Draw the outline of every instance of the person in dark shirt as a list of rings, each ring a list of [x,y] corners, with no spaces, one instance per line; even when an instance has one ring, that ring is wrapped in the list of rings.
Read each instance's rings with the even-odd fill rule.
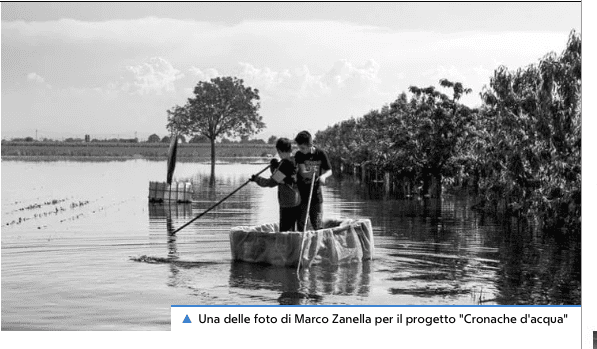
[[[322,223],[323,211],[322,207],[323,201],[321,186],[325,185],[327,179],[332,173],[328,157],[325,151],[317,147],[313,146],[312,137],[308,131],[300,131],[295,139],[299,149],[295,155],[295,159],[298,170],[298,188],[301,195],[301,216],[297,224],[299,231],[304,231],[308,213],[313,230],[317,230],[322,228]],[[311,189],[312,180],[314,180],[310,206],[307,213],[307,208]]]
[[[279,162],[272,160],[272,174],[270,178],[265,178],[253,175],[250,180],[262,187],[278,187],[278,199],[280,207],[279,228],[279,232],[288,231],[296,231],[296,225],[301,213],[300,208],[301,200],[297,185],[297,172],[295,162],[291,155],[291,151],[292,145],[290,140],[286,138],[279,138],[276,143],[276,149],[281,160]]]

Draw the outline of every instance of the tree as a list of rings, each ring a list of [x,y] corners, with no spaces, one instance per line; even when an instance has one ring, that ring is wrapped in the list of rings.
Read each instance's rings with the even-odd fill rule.
[[[170,137],[168,136],[164,136],[161,140],[162,143],[169,143],[170,141]]]
[[[461,96],[472,91],[463,87],[461,83],[442,79],[439,84],[445,88],[451,88],[453,93],[451,98],[447,95],[436,90],[433,86],[422,88],[412,86],[408,89],[414,95],[408,107],[408,112],[399,114],[390,126],[393,141],[392,148],[402,156],[393,161],[412,168],[419,173],[423,181],[423,193],[428,194],[432,197],[440,197],[442,179],[447,173],[459,153],[459,149],[467,142],[463,142],[471,127],[475,111],[457,102]]]
[[[539,60],[539,64],[512,71],[503,66],[496,70],[488,88],[483,91],[482,96],[485,104],[484,119],[486,132],[482,151],[487,159],[481,169],[484,173],[480,186],[488,201],[505,200],[508,209],[523,215],[529,214],[538,218],[543,227],[560,229],[580,233],[581,186],[581,40],[579,35],[572,31],[567,46],[561,56],[552,53]]]
[[[211,144],[211,159],[212,175],[215,171],[215,142],[220,137],[247,137],[257,133],[265,127],[261,117],[258,113],[260,107],[258,90],[243,86],[243,80],[235,77],[217,77],[208,82],[200,81],[194,88],[194,97],[188,99],[187,103],[184,107],[176,106],[168,111],[168,122],[167,126],[170,131],[185,134],[189,136],[202,135],[208,138]]]
[[[276,143],[277,139],[277,137],[273,135],[268,139],[267,144],[271,144],[272,145]]]
[[[149,136],[147,142],[150,143],[158,143],[160,142],[160,138],[157,134],[153,134]]]

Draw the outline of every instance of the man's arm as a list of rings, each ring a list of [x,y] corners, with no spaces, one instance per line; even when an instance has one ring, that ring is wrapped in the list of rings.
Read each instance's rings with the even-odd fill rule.
[[[277,182],[272,178],[273,176],[269,178],[265,178],[258,176],[252,176],[251,179],[251,181],[253,181],[258,185],[262,187],[274,187],[278,185],[278,182]]]
[[[326,181],[327,178],[332,175],[332,170],[330,169],[326,170],[319,176],[319,181],[321,185],[325,185]]]
[[[325,185],[327,178],[332,175],[332,171],[327,154],[324,150],[321,151],[322,155],[321,168],[323,172],[321,174],[319,178],[320,183],[321,185]]]

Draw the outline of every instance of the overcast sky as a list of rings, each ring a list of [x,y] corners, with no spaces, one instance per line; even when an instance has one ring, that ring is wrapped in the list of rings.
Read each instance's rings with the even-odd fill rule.
[[[391,102],[410,86],[437,86],[440,78],[459,81],[474,91],[462,101],[471,106],[480,104],[479,93],[499,64],[514,69],[535,63],[545,54],[564,50],[571,29],[580,32],[581,3],[203,3],[1,3],[2,138],[33,136],[54,138],[89,135],[93,137],[146,137],[150,134],[166,135],[166,109],[185,104],[197,82],[219,76],[236,76],[260,91],[262,115],[267,128],[256,137],[267,139],[270,135],[292,137],[303,128],[315,132],[352,116],[357,117]]]

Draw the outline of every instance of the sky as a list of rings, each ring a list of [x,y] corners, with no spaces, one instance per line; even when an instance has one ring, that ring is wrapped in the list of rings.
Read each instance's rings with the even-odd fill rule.
[[[166,124],[167,110],[186,103],[197,83],[219,76],[235,76],[243,80],[245,85],[259,90],[262,117],[267,127],[254,138],[267,139],[271,136],[292,138],[301,130],[316,132],[350,117],[358,118],[389,103],[411,86],[437,86],[441,78],[460,82],[474,91],[461,100],[471,107],[480,105],[479,93],[488,85],[494,70],[502,64],[513,70],[535,63],[549,52],[562,53],[571,30],[581,31],[581,3],[575,3],[353,3],[143,3],[1,3],[1,133],[3,139],[29,136],[43,138],[80,137],[89,134],[93,138],[147,138],[150,134],[167,135]]]

